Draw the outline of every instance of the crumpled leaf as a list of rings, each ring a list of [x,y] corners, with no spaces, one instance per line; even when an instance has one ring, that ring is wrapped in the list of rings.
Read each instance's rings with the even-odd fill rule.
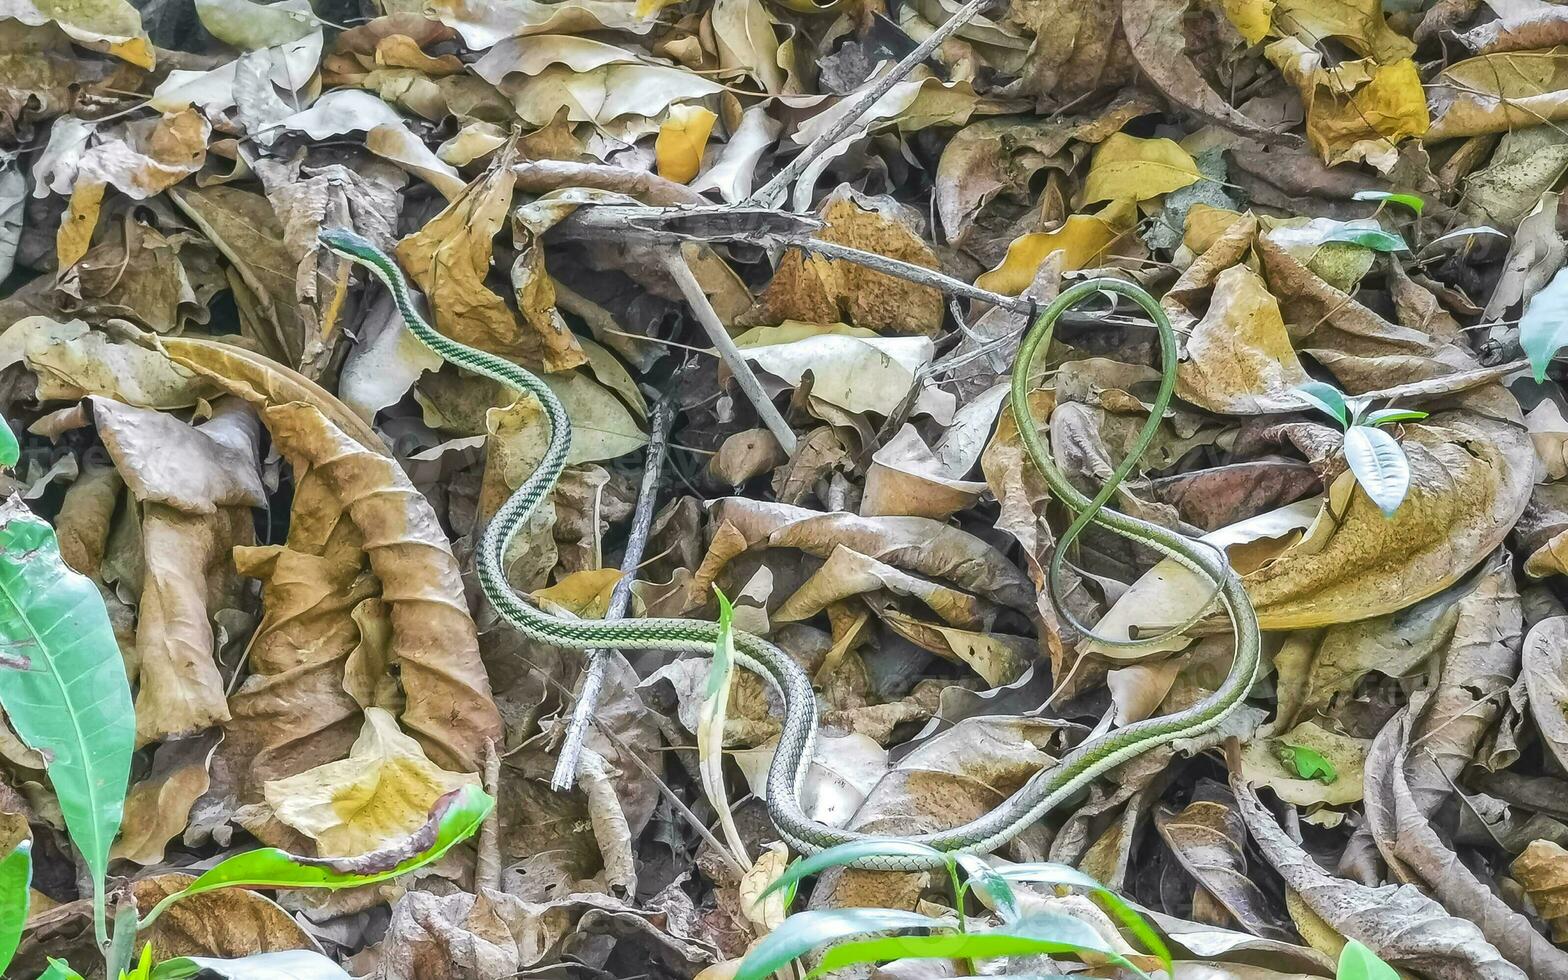
[[[1231,780],[1238,807],[1250,834],[1268,862],[1281,875],[1292,894],[1329,927],[1345,937],[1361,941],[1389,963],[1442,980],[1525,980],[1527,974],[1507,961],[1472,922],[1452,916],[1412,885],[1369,887],[1329,874],[1283,832],[1251,788],[1233,768]]]
[[[1553,941],[1562,942],[1568,929],[1568,909],[1563,892],[1568,885],[1564,875],[1568,870],[1568,850],[1547,839],[1539,839],[1531,842],[1510,866],[1510,872],[1524,888],[1535,911],[1551,924]]]
[[[1300,404],[1292,392],[1309,379],[1296,356],[1276,302],[1263,279],[1243,265],[1233,265],[1214,277],[1208,309],[1191,329],[1177,373],[1178,396],[1210,411],[1232,414],[1261,414],[1293,411]],[[1181,290],[1185,277],[1171,291]]]
[[[1236,811],[1233,798],[1220,785],[1205,781],[1199,783],[1193,800],[1179,812],[1164,805],[1156,810],[1154,820],[1158,832],[1183,866],[1209,894],[1248,931],[1263,937],[1288,941],[1291,933],[1276,922],[1277,911],[1271,908],[1265,893],[1248,873],[1245,826]]]
[[[712,111],[700,106],[673,106],[661,127],[655,145],[655,155],[660,176],[678,183],[688,183],[696,176],[701,167],[704,150],[717,117]]]
[[[488,171],[417,232],[397,243],[396,257],[412,282],[418,285],[430,300],[436,329],[461,343],[542,366],[548,371],[560,371],[583,363],[586,358],[553,309],[553,291],[546,288],[539,305],[521,304],[527,329],[519,329],[518,319],[499,296],[484,283],[490,268],[494,235],[504,226],[516,178],[511,168],[512,153],[500,152]]]
[[[1240,762],[1242,775],[1250,782],[1267,786],[1286,802],[1302,806],[1322,805],[1339,806],[1359,801],[1362,797],[1362,770],[1365,757],[1371,744],[1369,740],[1350,738],[1307,721],[1273,738],[1254,738],[1243,749]],[[1298,759],[1294,764],[1285,758],[1291,751],[1304,748],[1327,760],[1333,771],[1323,773],[1320,761],[1315,769],[1302,767]]]
[[[1331,166],[1348,161],[1364,161],[1385,173],[1397,162],[1396,144],[1407,138],[1427,135],[1430,122],[1425,95],[1414,62],[1407,57],[1382,64],[1370,58],[1326,67],[1321,52],[1293,36],[1268,44],[1264,54],[1298,90],[1307,113],[1306,134],[1309,142],[1323,162]]]
[[[793,250],[786,252],[766,289],[736,325],[773,324],[788,320],[822,323],[844,322],[882,332],[934,335],[940,328],[943,315],[943,297],[934,289],[892,277],[849,262]],[[920,225],[903,206],[888,198],[865,198],[842,186],[828,198],[820,213],[825,226],[814,235],[822,240],[869,251],[928,268],[938,268],[937,258],[919,234]]]
[[[445,794],[479,782],[477,775],[453,773],[439,768],[427,758],[417,742],[401,732],[392,714],[373,706],[365,710],[365,725],[346,759],[264,784],[264,797],[279,821],[315,840],[322,855],[357,855],[375,851],[413,833],[424,825],[435,802]]]

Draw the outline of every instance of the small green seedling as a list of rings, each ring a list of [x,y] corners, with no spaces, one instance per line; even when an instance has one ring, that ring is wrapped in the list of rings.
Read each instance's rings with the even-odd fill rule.
[[[1320,382],[1309,382],[1295,389],[1295,394],[1307,405],[1317,409],[1335,419],[1344,431],[1343,448],[1347,463],[1356,480],[1385,517],[1391,517],[1407,495],[1410,479],[1409,463],[1402,448],[1394,438],[1380,427],[1398,422],[1418,420],[1428,416],[1422,411],[1391,408],[1370,410],[1371,398],[1348,398],[1333,386]]]

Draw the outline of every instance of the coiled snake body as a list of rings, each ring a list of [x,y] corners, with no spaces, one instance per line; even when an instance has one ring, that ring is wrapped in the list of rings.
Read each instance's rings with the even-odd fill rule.
[[[1104,504],[1153,438],[1174,388],[1176,359],[1174,334],[1162,310],[1142,288],[1116,279],[1096,279],[1068,288],[1038,316],[1022,342],[1012,378],[1011,405],[1025,449],[1055,495],[1077,514],[1052,557],[1048,589],[1055,602],[1062,557],[1083,528],[1092,522],[1135,540],[1181,563],[1216,586],[1215,594],[1230,616],[1237,644],[1233,664],[1221,688],[1186,710],[1121,727],[1085,742],[1052,767],[1040,772],[994,810],[960,827],[906,838],[945,852],[990,853],[1111,769],[1175,739],[1195,737],[1213,729],[1242,701],[1253,682],[1260,656],[1256,617],[1236,575],[1219,554],[1165,528],[1107,509]],[[1158,325],[1164,356],[1164,378],[1149,419],[1133,449],[1093,501],[1074,488],[1052,462],[1041,441],[1028,402],[1030,364],[1061,314],[1087,297],[1103,292],[1118,293],[1136,302]],[[599,648],[653,649],[711,654],[720,633],[715,622],[667,618],[603,621],[557,618],[522,601],[506,581],[501,560],[514,536],[554,486],[565,465],[570,445],[570,422],[559,400],[535,375],[505,359],[459,343],[435,331],[413,308],[405,279],[393,260],[363,237],[344,229],[325,229],[319,239],[331,251],[366,267],[388,287],[410,332],[445,361],[538,399],[551,430],[543,461],[489,521],[476,555],[481,589],[503,619],[527,637],[549,645],[584,650]],[[756,635],[735,631],[737,662],[776,685],[785,704],[781,735],[767,779],[767,808],[781,838],[796,852],[809,854],[865,836],[812,820],[802,809],[799,792],[813,756],[818,709],[809,675],[782,650]],[[853,866],[878,870],[911,871],[940,866],[932,857],[879,855],[859,858]],[[1157,639],[1113,641],[1120,647],[1139,647]]]

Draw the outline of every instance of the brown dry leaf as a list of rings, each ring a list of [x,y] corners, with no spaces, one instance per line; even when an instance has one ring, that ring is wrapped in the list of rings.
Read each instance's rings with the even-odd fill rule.
[[[1083,189],[1083,200],[1087,203],[1127,199],[1142,201],[1185,187],[1204,179],[1191,155],[1172,139],[1142,139],[1122,133],[1114,133],[1096,148]]]
[[[486,740],[499,740],[500,720],[491,697],[488,678],[479,658],[475,628],[467,606],[456,561],[428,501],[413,488],[400,466],[391,458],[358,445],[314,407],[296,402],[263,407],[262,418],[280,451],[290,459],[297,471],[319,470],[324,485],[360,531],[372,570],[381,581],[393,624],[392,649],[409,702],[401,718],[439,762],[475,772]]]
[[[945,466],[920,437],[914,426],[906,423],[895,436],[877,450],[867,471],[859,514],[868,517],[891,515],[916,516],[942,520],[974,504],[986,487],[984,483],[960,479],[963,473],[955,473],[959,465]]]
[[[1263,414],[1296,411],[1301,405],[1293,390],[1309,380],[1292,347],[1279,308],[1263,279],[1242,264],[1222,270],[1213,280],[1208,310],[1193,326],[1185,344],[1185,358],[1177,368],[1178,396],[1210,411],[1232,414]],[[1171,292],[1179,291],[1188,278],[1185,274]]]
[[[553,294],[548,277],[538,275],[542,256],[533,245],[519,255],[519,261],[526,273],[517,286],[529,299],[520,306],[528,329],[520,329],[515,314],[485,282],[490,270],[494,236],[505,225],[517,176],[511,166],[516,151],[508,149],[497,154],[489,169],[417,232],[399,242],[394,253],[411,280],[421,288],[431,302],[436,329],[460,342],[557,371],[584,363],[584,356],[569,331],[558,329],[553,318]]]
[[[301,365],[312,335],[298,301],[296,261],[284,243],[285,232],[271,204],[264,197],[230,186],[171,190],[170,197],[201,230],[228,261],[228,277],[240,314],[242,332],[274,360],[293,368]]]
[[[1024,576],[992,546],[960,529],[920,517],[887,517],[865,518],[843,513],[823,513],[788,505],[772,504],[740,497],[726,497],[712,504],[709,518],[716,525],[727,521],[735,526],[747,547],[793,548],[826,559],[840,546],[900,569],[933,578],[944,579],[994,602],[1024,611],[1034,607],[1034,591]]]
[[[391,713],[375,707],[365,709],[365,723],[347,758],[264,784],[264,797],[278,820],[315,841],[321,856],[357,856],[389,846],[425,825],[433,805],[442,795],[479,782],[477,775],[452,773],[438,767],[427,758],[417,742],[402,733]]]
[[[311,935],[280,906],[253,890],[229,888],[190,896],[174,904],[138,939],[152,944],[157,960],[181,956],[242,957],[255,953],[296,949],[321,950]],[[137,880],[132,886],[138,907],[145,910],[194,881],[194,876],[181,873],[167,873]]]
[[[1561,46],[1543,50],[1489,54],[1452,64],[1434,77],[1431,94],[1433,122],[1427,137],[1434,141],[1534,126],[1568,117],[1568,47]]]
[[[1367,760],[1366,779],[1368,824],[1379,849],[1401,880],[1418,882],[1453,913],[1474,922],[1503,955],[1533,977],[1568,975],[1568,953],[1554,947],[1521,915],[1504,902],[1456,856],[1421,811],[1405,775],[1409,744],[1411,715],[1407,709],[1390,721],[1379,735]]]
[[[1568,938],[1568,893],[1568,850],[1549,840],[1539,839],[1531,842],[1510,866],[1510,872],[1524,888],[1536,912],[1551,925],[1553,942],[1562,942]]]
[[[1231,781],[1238,809],[1259,849],[1298,901],[1339,935],[1360,941],[1392,965],[1440,980],[1528,980],[1524,972],[1507,961],[1472,922],[1452,916],[1412,885],[1369,887],[1329,874],[1278,826],[1273,816],[1233,767]]]
[[[39,399],[73,401],[90,394],[104,396],[142,408],[167,410],[190,407],[202,398],[210,398],[220,389],[171,364],[166,357],[141,345],[123,341],[103,331],[94,330],[81,320],[62,322],[43,316],[28,316],[14,322],[0,337],[0,364],[8,365],[22,361],[38,376]]]
[[[736,325],[773,325],[789,319],[820,323],[844,322],[882,332],[934,335],[942,328],[943,302],[940,292],[850,263],[791,250],[786,252],[766,289]],[[866,198],[842,186],[826,199],[820,213],[825,226],[814,236],[822,240],[869,251],[931,269],[938,269],[938,260],[917,231],[920,222],[890,198]]]
[[[214,732],[197,738],[176,740],[162,744],[154,751],[151,772],[131,788],[126,800],[121,833],[111,853],[111,859],[125,859],[147,867],[162,862],[168,842],[184,831],[193,805],[209,789],[209,765],[218,740]]]
[[[1306,721],[1272,738],[1255,737],[1246,744],[1240,756],[1240,773],[1249,783],[1267,786],[1284,802],[1303,807],[1340,806],[1359,802],[1363,794],[1363,767],[1370,740],[1353,738],[1325,729],[1311,721]],[[1309,749],[1326,759],[1337,770],[1333,780],[1304,779],[1294,767],[1280,756],[1289,747]]]
[[[1154,820],[1158,832],[1182,865],[1197,881],[1199,889],[1207,891],[1248,933],[1289,942],[1292,933],[1278,924],[1278,912],[1271,906],[1265,893],[1248,873],[1245,826],[1237,812],[1231,794],[1220,784],[1207,780],[1199,783],[1193,799],[1179,812],[1164,806],[1156,810]]]
[[[840,545],[832,550],[824,564],[772,614],[775,621],[788,622],[808,619],[827,609],[829,605],[853,597],[885,589],[895,594],[916,597],[950,625],[972,629],[979,628],[984,618],[984,609],[974,597],[904,573],[893,567]]]
[[[1383,5],[1376,0],[1335,0],[1329,4],[1310,0],[1275,0],[1271,3],[1273,23],[1283,33],[1292,35],[1308,45],[1318,45],[1328,38],[1340,40],[1356,53],[1386,63],[1410,57],[1416,46],[1386,23]]]
[[[1521,675],[1528,691],[1531,714],[1547,748],[1560,762],[1568,758],[1568,718],[1561,707],[1568,702],[1568,669],[1564,655],[1568,650],[1568,618],[1558,616],[1543,620],[1531,627],[1525,639],[1522,654]]]

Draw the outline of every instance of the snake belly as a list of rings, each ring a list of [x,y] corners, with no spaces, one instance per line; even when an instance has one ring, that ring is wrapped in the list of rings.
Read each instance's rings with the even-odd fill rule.
[[[1013,373],[1011,402],[1026,451],[1053,491],[1077,516],[1056,550],[1048,591],[1056,604],[1059,557],[1088,523],[1098,524],[1175,559],[1215,585],[1217,599],[1230,616],[1236,641],[1234,662],[1221,688],[1187,710],[1127,725],[1081,744],[1054,766],[1038,773],[994,810],[957,828],[906,837],[942,852],[987,853],[995,850],[1111,769],[1175,739],[1200,735],[1215,728],[1244,698],[1255,678],[1260,653],[1256,618],[1238,579],[1221,555],[1167,529],[1117,512],[1105,504],[1155,434],[1174,387],[1176,345],[1169,321],[1150,295],[1135,285],[1112,279],[1095,279],[1067,289],[1035,319],[1023,341]],[[1152,317],[1161,335],[1165,371],[1158,399],[1136,447],[1092,501],[1072,486],[1046,453],[1028,405],[1030,363],[1063,312],[1085,299],[1107,291],[1128,297]],[[510,586],[503,571],[503,558],[512,540],[556,484],[570,450],[570,421],[558,399],[536,375],[501,357],[456,342],[433,329],[413,307],[406,280],[393,260],[368,240],[349,230],[323,229],[319,240],[328,250],[365,267],[387,286],[407,327],[419,341],[447,362],[534,398],[541,404],[550,434],[543,461],[499,509],[483,533],[475,561],[482,590],[501,618],[523,635],[542,644],[580,650],[612,647],[712,654],[720,633],[717,622],[656,617],[614,621],[561,619],[524,602]],[[800,793],[811,759],[819,720],[810,676],[787,654],[761,637],[735,630],[736,661],[778,688],[784,707],[780,739],[767,778],[767,810],[781,838],[793,850],[806,855],[868,836],[811,820],[800,803]],[[858,858],[851,866],[874,870],[913,871],[942,866],[935,856],[875,855]],[[1155,643],[1155,638],[1118,642],[1133,647]]]

